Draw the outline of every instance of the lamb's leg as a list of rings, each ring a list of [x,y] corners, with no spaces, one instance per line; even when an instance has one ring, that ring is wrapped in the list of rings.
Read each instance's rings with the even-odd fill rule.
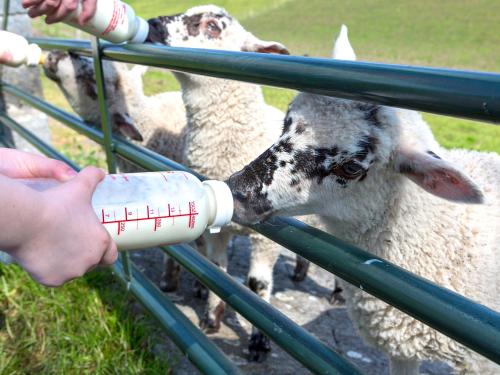
[[[205,250],[210,260],[219,266],[222,270],[227,271],[227,246],[233,234],[222,232],[216,235],[204,234],[205,246]],[[225,302],[218,297],[214,292],[210,291],[209,290],[207,307],[204,316],[200,322],[200,328],[205,332],[210,333],[217,332],[220,328],[221,322],[225,308]]]
[[[269,304],[273,286],[273,269],[280,253],[280,246],[274,242],[258,234],[253,234],[249,236],[252,243],[252,251],[250,261],[250,269],[247,282],[250,289],[264,300]],[[259,362],[263,362],[266,358],[271,349],[270,339],[256,327],[252,327],[252,333],[249,342],[249,360]]]
[[[165,292],[172,292],[178,289],[178,282],[180,271],[180,265],[174,260],[166,254],[164,256],[164,272],[161,277],[160,284],[160,289]]]
[[[337,278],[335,278],[335,286],[331,294],[330,293],[329,303],[332,305],[339,306],[344,305],[346,301],[342,294],[343,290],[343,288],[341,287]]]
[[[160,284],[160,289],[165,292],[172,292],[178,289],[178,282],[181,269],[180,265],[176,261],[166,254],[164,254],[164,271],[161,277]],[[192,245],[206,257],[203,237],[201,237],[194,242],[190,244]],[[199,286],[197,287],[196,284],[194,289],[198,291],[195,295],[199,295],[202,297],[207,295],[207,289],[202,284],[198,282]]]
[[[418,360],[401,359],[390,357],[390,375],[419,375],[419,369],[421,362]]]
[[[298,255],[296,257],[296,264],[292,278],[292,280],[296,282],[300,282],[304,280],[306,278],[310,263],[308,260]]]

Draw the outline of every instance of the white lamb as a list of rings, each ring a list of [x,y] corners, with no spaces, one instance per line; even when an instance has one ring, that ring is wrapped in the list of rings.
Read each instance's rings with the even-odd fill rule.
[[[232,176],[229,181],[235,197],[237,221],[244,223],[257,222],[273,214],[291,215],[319,213],[329,232],[419,275],[498,311],[500,306],[500,158],[498,154],[459,150],[444,150],[435,140],[428,126],[417,112],[310,94],[301,93],[292,101],[286,121],[287,129],[275,144],[246,168]],[[461,374],[500,374],[500,367],[411,317],[353,286],[346,285],[346,298],[350,315],[365,339],[389,355],[392,374],[416,374],[423,359],[438,359],[450,363]]]
[[[212,178],[226,179],[232,172],[239,169],[270,145],[281,132],[284,114],[275,108],[265,104],[260,87],[256,85],[179,73],[175,75],[181,83],[184,102],[187,111],[189,127],[185,128],[184,111],[179,111],[180,93],[168,93],[147,97],[143,94],[141,76],[144,68],[136,67],[129,71],[124,64],[104,61],[103,66],[110,114],[113,121],[113,131],[142,142],[145,146],[176,161],[186,163],[195,170]],[[151,20],[150,41],[179,46],[246,51],[288,53],[280,43],[261,41],[247,31],[221,8],[209,6],[190,9],[186,13],[170,17],[159,17]],[[44,68],[47,76],[57,82],[73,108],[85,120],[100,129],[100,116],[97,110],[97,96],[92,60],[72,53],[54,51],[49,54]],[[253,248],[248,283],[252,290],[269,302],[272,289],[272,271],[280,251],[280,247],[260,235],[250,234]],[[225,270],[227,265],[226,246],[234,233],[250,233],[236,226],[216,236],[208,236],[197,241],[200,249]],[[200,323],[208,332],[218,330],[224,310],[224,303],[211,293],[205,317]],[[269,339],[255,330],[250,343],[250,357],[255,360],[262,361],[270,349]],[[161,287],[170,292],[177,287],[179,266],[169,260]],[[299,257],[293,279],[299,281],[306,276],[308,263]],[[134,166],[118,159],[121,171],[133,171]],[[187,132],[188,136],[184,147]]]
[[[182,97],[180,92],[167,92],[151,96],[144,95],[142,77],[147,68],[142,66],[136,66],[129,70],[125,64],[107,61],[103,61],[103,67],[107,99],[108,109],[112,123],[112,131],[131,139],[148,148],[167,157],[177,160],[182,153],[186,127],[186,116]],[[49,53],[44,64],[44,71],[47,76],[58,84],[73,109],[81,118],[94,127],[100,129],[100,113],[98,109],[96,84],[93,63],[91,59],[75,54],[55,50]],[[136,167],[118,157],[118,164],[122,172],[131,172],[136,171]]]
[[[261,88],[257,85],[176,72],[175,76],[181,84],[188,122],[187,138],[182,162],[201,174],[217,179],[225,179],[232,173],[241,168],[269,146],[282,130],[284,114],[275,108],[267,105],[264,101]],[[215,6],[200,6],[174,16],[159,17],[149,20],[150,28],[149,41],[176,47],[187,47],[270,53],[288,54],[286,48],[279,43],[260,40],[246,30],[224,10]],[[201,250],[223,269],[227,268],[227,246],[233,234],[249,234],[252,245],[251,263],[248,278],[248,286],[268,302],[272,289],[272,270],[280,251],[279,245],[259,235],[235,225],[217,235],[205,236],[199,243]],[[217,331],[226,305],[214,294],[210,292],[207,311],[200,325],[208,331]],[[250,343],[250,359],[262,361],[270,349],[268,337],[254,330]],[[178,266],[168,259],[163,290],[174,290],[177,286]],[[306,275],[300,262],[297,274]]]

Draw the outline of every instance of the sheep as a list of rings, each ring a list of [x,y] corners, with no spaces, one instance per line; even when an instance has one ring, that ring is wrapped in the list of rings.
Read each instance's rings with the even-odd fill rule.
[[[173,73],[180,83],[187,116],[188,127],[182,163],[204,175],[217,179],[225,179],[233,172],[241,168],[270,145],[280,132],[284,114],[275,108],[265,104],[261,88],[257,85],[178,72]],[[147,41],[175,47],[190,47],[253,52],[289,54],[281,43],[262,41],[246,30],[222,8],[210,5],[192,8],[181,14],[149,19],[150,31]],[[264,237],[234,225],[217,235],[205,236],[197,242],[201,251],[225,271],[227,267],[227,246],[233,234],[248,234],[252,243],[251,261],[247,282],[250,289],[269,302],[273,284],[272,271],[279,254],[280,246]],[[206,312],[200,323],[201,327],[208,332],[218,331],[226,303],[210,292]],[[263,361],[270,349],[269,339],[254,328],[249,344],[250,360]],[[165,291],[176,290],[179,267],[170,259],[166,259],[165,276],[162,286]],[[308,262],[299,260],[296,275],[297,280],[306,276]]]
[[[500,158],[499,154],[462,150],[445,150],[437,142],[428,126],[418,112],[360,102],[304,93],[299,93],[290,105],[282,135],[269,149],[243,169],[231,176],[228,182],[235,198],[235,220],[243,224],[255,223],[275,214],[288,215],[319,214],[328,232],[369,251],[438,284],[479,302],[494,310],[500,311],[500,216]],[[370,343],[389,354],[391,374],[416,374],[423,359],[438,359],[448,362],[461,374],[500,374],[500,367],[406,314],[351,285],[345,285],[348,312],[363,337]]]
[[[265,104],[259,86],[200,77],[178,73],[177,77],[183,84],[183,96],[190,119],[190,128],[186,128],[181,119],[185,118],[185,114],[178,111],[180,93],[167,93],[149,97],[143,96],[141,76],[144,71],[142,67],[136,67],[129,71],[124,64],[104,61],[103,66],[110,114],[113,121],[113,131],[140,142],[149,148],[178,162],[186,162],[197,171],[213,178],[226,178],[271,144],[273,139],[278,135],[284,113]],[[55,51],[49,54],[44,67],[46,75],[58,83],[76,113],[92,125],[100,127],[100,117],[97,108],[94,72],[91,60],[74,54]],[[243,29],[240,24],[221,9],[216,7],[202,7],[189,10],[185,15],[192,33],[197,17],[208,27],[220,26],[228,29],[221,37],[205,42],[203,38],[197,41],[205,47],[262,52],[288,52],[278,43],[262,41]],[[262,237],[252,233],[253,248],[248,283],[252,290],[269,302],[272,288],[272,270],[279,253],[279,247]],[[198,240],[198,247],[214,261],[225,268],[227,262],[225,249],[233,232],[242,233],[241,228],[232,228],[232,232],[224,232],[217,236]],[[224,305],[217,297],[211,294],[205,316],[200,323],[206,331],[216,331],[219,327]],[[255,329],[250,344],[250,358],[262,361],[270,348],[268,339]],[[168,261],[160,287],[168,292],[176,289],[179,269],[174,262]],[[178,22],[184,18],[180,15],[175,17],[161,17],[149,21],[153,25],[149,39],[164,44],[162,22],[176,18]],[[293,278],[298,281],[306,277],[308,262],[299,257]],[[132,165],[118,159],[121,172],[134,172]],[[202,12],[213,13],[216,19],[213,24],[209,25],[210,20],[201,16]],[[174,37],[187,28],[180,28],[174,33],[171,29],[169,35]],[[188,155],[197,155],[192,161],[183,156],[184,152]],[[218,144],[210,144],[212,136],[219,139]],[[186,46],[193,46],[193,41],[188,37]],[[190,135],[185,149],[184,144],[188,130]],[[202,295],[205,291],[198,286],[198,293]],[[166,112],[165,119],[156,117]],[[196,163],[207,164],[207,169]],[[233,158],[224,158],[231,152]],[[156,105],[146,105],[155,101]],[[262,119],[273,118],[269,122]]]
[[[107,61],[103,61],[103,67],[107,99],[112,131],[167,157],[178,160],[182,152],[186,127],[186,116],[182,97],[180,92],[167,92],[151,96],[143,95],[142,77],[147,68],[143,66],[135,66],[129,70],[125,64]],[[95,128],[100,129],[101,120],[97,102],[97,93],[93,62],[91,59],[76,54],[55,50],[48,53],[43,66],[46,76],[56,82],[73,109],[82,119]],[[121,158],[117,158],[117,163],[121,172],[137,172],[137,167]]]

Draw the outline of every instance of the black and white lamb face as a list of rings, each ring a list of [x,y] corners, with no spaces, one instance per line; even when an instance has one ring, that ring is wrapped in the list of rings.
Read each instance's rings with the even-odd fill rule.
[[[325,205],[337,201],[349,201],[352,194],[369,180],[373,170],[388,162],[392,148],[391,139],[394,129],[387,129],[383,124],[384,108],[375,105],[309,94],[301,93],[292,102],[285,118],[283,132],[279,140],[269,149],[241,171],[230,177],[229,182],[235,198],[235,219],[246,223],[259,221],[272,214],[298,215],[323,212]]]
[[[183,13],[170,16],[162,16],[148,20],[150,27],[150,32],[147,41],[177,47],[200,48],[252,52],[271,53],[288,54],[287,49],[280,43],[260,40],[252,34],[244,29],[239,22],[222,8],[212,5],[192,7]]]
[[[97,90],[93,60],[75,53],[53,50],[48,53],[43,66],[44,72],[47,77],[56,82],[75,112],[85,121],[94,127],[100,129],[100,115],[98,104]],[[136,128],[128,113],[127,95],[132,97],[129,92],[142,92],[142,86],[141,71],[136,69],[140,73],[130,72],[124,64],[105,61],[103,65],[107,96],[112,124],[112,130],[134,140],[142,141],[142,136]]]
[[[270,148],[242,170],[232,175],[228,180],[235,202],[234,220],[243,224],[259,222],[274,214],[293,215],[321,214],[344,222],[364,222],[376,213],[383,214],[385,205],[393,192],[402,187],[404,179],[409,179],[431,194],[456,202],[481,203],[483,198],[481,190],[461,171],[438,156],[441,150],[427,125],[417,112],[300,92],[292,102],[285,118],[282,135]],[[336,53],[353,58],[354,53],[347,39],[346,28],[336,42]]]

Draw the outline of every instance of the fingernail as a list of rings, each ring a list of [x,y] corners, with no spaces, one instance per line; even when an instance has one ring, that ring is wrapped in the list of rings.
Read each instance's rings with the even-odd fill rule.
[[[66,171],[66,175],[68,178],[72,178],[78,175],[78,172],[71,168],[70,168]]]

